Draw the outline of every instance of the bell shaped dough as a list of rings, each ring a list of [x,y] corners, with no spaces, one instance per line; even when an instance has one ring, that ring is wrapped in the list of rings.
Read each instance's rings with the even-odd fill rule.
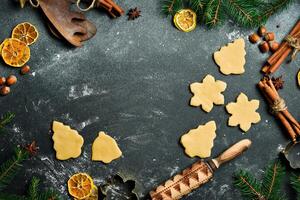
[[[181,143],[184,147],[185,148],[185,152],[188,156],[193,157],[197,156],[201,158],[203,158],[210,157],[212,148],[214,143],[213,142],[216,136],[216,125],[215,121],[210,121],[205,124],[206,125],[201,125],[199,126],[195,129],[190,130],[188,133],[184,134],[181,138]]]
[[[55,121],[53,121],[52,130],[53,130],[53,134],[52,138],[54,142],[54,149],[56,152],[56,158],[60,160],[66,160],[71,158],[75,158],[79,157],[81,153],[81,149],[83,145],[84,141],[83,136],[79,135],[77,131],[70,128],[70,126],[67,126],[62,123]]]
[[[122,154],[121,150],[119,149],[118,145],[114,139],[110,136],[106,134],[104,133],[106,132],[99,132],[99,134],[98,136],[93,143],[92,148],[92,160],[95,161],[101,161],[105,163],[109,163],[113,160],[119,158]]]
[[[214,59],[216,63],[220,68],[220,70],[223,74],[227,75],[232,74],[241,74],[245,72],[244,66],[246,62],[245,57],[246,53],[245,48],[245,44],[244,39],[240,38],[231,43],[230,43],[226,46],[223,47],[218,51],[214,53]]]

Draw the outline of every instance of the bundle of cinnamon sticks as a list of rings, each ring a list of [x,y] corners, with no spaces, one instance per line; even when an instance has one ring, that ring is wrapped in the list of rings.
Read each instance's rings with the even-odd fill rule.
[[[288,38],[291,38],[300,40],[300,18],[289,34],[283,41],[280,45],[279,49],[271,56],[269,58],[264,66],[263,65],[262,71],[263,73],[268,74],[274,73],[274,72],[278,70],[280,66],[286,59],[294,49],[290,44],[288,40]]]
[[[265,78],[259,82],[258,85],[259,88],[262,92],[266,98],[270,106],[271,111],[281,122],[285,128],[287,132],[289,137],[291,138],[293,142],[296,142],[297,136],[299,136],[300,134],[300,125],[296,119],[290,114],[286,105],[284,101],[279,95],[273,84],[272,80],[269,79],[269,78]]]

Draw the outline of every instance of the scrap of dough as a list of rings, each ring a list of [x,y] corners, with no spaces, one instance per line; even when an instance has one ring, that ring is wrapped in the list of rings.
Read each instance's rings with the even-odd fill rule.
[[[98,136],[93,143],[92,148],[92,160],[95,161],[101,161],[105,163],[109,163],[113,160],[119,158],[122,154],[121,150],[119,149],[118,145],[114,139],[108,135],[101,131]]]
[[[237,99],[237,101],[235,104],[234,102],[230,103],[226,106],[226,109],[228,113],[232,114],[228,121],[228,125],[231,126],[239,126],[245,132],[246,132],[250,129],[251,125],[251,123],[258,123],[261,119],[261,118],[258,112],[255,111],[259,108],[259,100],[254,100],[248,101],[248,97],[243,93],[240,93],[240,94]]]
[[[223,47],[218,51],[214,53],[214,59],[216,63],[220,68],[220,70],[223,74],[227,75],[232,74],[241,74],[245,72],[244,66],[246,62],[245,57],[246,53],[245,48],[245,44],[244,39],[240,38],[236,39],[233,43],[229,43],[228,45]]]
[[[79,157],[81,153],[81,149],[83,145],[84,141],[83,136],[79,135],[77,131],[70,128],[70,126],[67,126],[62,123],[55,121],[53,121],[52,130],[53,130],[53,134],[52,138],[54,142],[54,148],[56,152],[56,158],[60,160],[66,160],[71,158],[75,158]]]
[[[214,77],[208,74],[203,80],[202,83],[196,82],[191,84],[190,87],[191,92],[195,95],[190,99],[190,105],[193,106],[201,106],[204,111],[209,112],[213,109],[213,104],[218,105],[223,105],[224,103],[224,96],[220,93],[226,90],[227,85],[225,82],[217,80],[217,82]]]
[[[199,125],[198,128],[190,130],[188,133],[184,134],[181,138],[181,143],[184,147],[185,148],[185,152],[188,156],[193,157],[197,156],[201,158],[203,158],[210,157],[211,153],[211,150],[213,146],[213,142],[216,136],[216,125],[215,121],[210,121],[203,125]]]

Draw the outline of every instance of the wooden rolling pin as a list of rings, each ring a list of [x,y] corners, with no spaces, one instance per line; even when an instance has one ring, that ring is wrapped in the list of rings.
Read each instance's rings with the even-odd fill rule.
[[[251,144],[251,140],[245,139],[237,143],[232,146],[216,158],[213,159],[206,162],[201,160],[195,163],[190,167],[186,169],[181,173],[175,176],[171,179],[167,181],[162,185],[158,186],[155,190],[151,191],[150,194],[152,200],[174,200],[179,199],[183,196],[189,193],[193,190],[199,187],[210,180],[213,176],[214,171],[220,167],[220,165],[233,159],[241,154],[249,148]]]

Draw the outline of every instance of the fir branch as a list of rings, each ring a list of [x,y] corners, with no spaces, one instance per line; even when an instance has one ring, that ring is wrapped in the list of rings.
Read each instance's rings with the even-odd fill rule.
[[[227,14],[236,22],[241,25],[245,27],[255,27],[261,25],[266,19],[266,17],[262,17],[259,8],[260,3],[261,5],[261,1],[257,0],[252,0],[248,1],[242,0],[226,0],[228,1],[224,1],[224,6],[226,9]]]
[[[297,197],[298,200],[300,200],[300,177],[294,174],[291,176],[291,184],[293,188],[297,193],[298,196]]]
[[[63,200],[63,199],[57,191],[53,189],[49,189],[47,190],[41,194],[39,196],[39,200]]]
[[[28,153],[22,149],[20,148],[16,148],[15,152],[15,156],[3,163],[0,167],[0,191],[4,189],[12,180],[15,176],[21,167],[21,162],[25,160],[28,156]]]
[[[2,133],[5,127],[6,126],[14,119],[15,115],[15,114],[11,112],[8,112],[2,116],[0,122],[0,133]]]
[[[205,2],[206,4],[205,0],[190,0],[189,3],[193,11],[194,10],[196,12],[201,12],[203,11],[205,7]]]
[[[162,9],[163,13],[165,13],[167,15],[175,15],[176,12],[183,8],[183,4],[182,0],[164,0],[162,3]]]
[[[208,2],[204,12],[204,16],[205,24],[209,26],[214,26],[220,24],[223,17],[222,4],[222,0],[209,0],[209,2]]]
[[[284,169],[282,165],[278,161],[268,166],[265,172],[264,177],[262,183],[262,190],[267,200],[268,199],[284,199],[283,195],[280,194],[280,189],[284,173]]]
[[[261,8],[261,16],[263,16],[267,17],[267,18],[276,13],[287,8],[291,3],[295,2],[295,0],[278,0],[268,3],[262,3],[263,6]]]
[[[38,178],[34,177],[33,177],[31,181],[31,184],[30,184],[28,192],[29,196],[28,200],[39,200],[38,195],[39,197],[39,192],[38,190],[40,189],[38,189],[40,181]]]
[[[26,200],[26,197],[12,194],[6,194],[0,193],[0,200]]]
[[[260,191],[261,191],[261,184],[247,172],[242,170],[235,174],[234,179],[234,185],[238,188],[239,188],[241,192],[243,197],[250,200],[266,200],[266,199]]]

